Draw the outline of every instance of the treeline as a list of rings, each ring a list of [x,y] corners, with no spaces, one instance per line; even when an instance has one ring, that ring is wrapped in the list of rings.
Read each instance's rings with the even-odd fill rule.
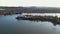
[[[0,9],[6,9],[4,10],[0,10],[0,15],[9,14],[14,14],[27,13],[60,13],[60,8],[50,7],[0,7]]]
[[[10,11],[0,10],[0,15],[8,15],[17,14],[21,14],[21,12],[13,11],[12,10]]]

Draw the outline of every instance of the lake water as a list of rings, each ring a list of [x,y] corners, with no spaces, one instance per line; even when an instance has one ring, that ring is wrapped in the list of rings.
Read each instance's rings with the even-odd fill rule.
[[[0,16],[0,34],[60,34],[60,25],[58,25],[54,26],[51,22],[45,21],[35,21],[23,20],[18,20],[15,18],[19,15],[9,15],[5,16]],[[48,17],[48,15],[52,16],[56,16],[60,17],[60,13],[36,13],[32,14],[34,13],[30,13],[27,15],[43,15],[41,16],[47,15]],[[25,13],[21,15],[26,15],[28,13]]]

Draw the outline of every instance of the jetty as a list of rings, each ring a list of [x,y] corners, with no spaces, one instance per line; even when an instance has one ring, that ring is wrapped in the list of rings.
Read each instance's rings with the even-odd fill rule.
[[[55,25],[59,24],[60,26],[60,17],[54,16],[37,16],[27,15],[23,15],[25,16],[20,16],[16,17],[16,19],[20,19],[27,20],[36,20],[45,21],[49,21],[53,23],[53,25],[57,26]]]

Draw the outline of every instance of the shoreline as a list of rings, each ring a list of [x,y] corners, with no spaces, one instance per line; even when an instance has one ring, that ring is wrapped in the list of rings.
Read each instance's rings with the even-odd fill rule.
[[[29,15],[26,17],[17,16],[16,19],[21,20],[19,19],[26,20],[35,21],[39,21],[37,20],[42,21],[48,21],[52,22],[55,27],[58,23],[60,26],[60,16],[59,18],[56,16],[29,16]]]

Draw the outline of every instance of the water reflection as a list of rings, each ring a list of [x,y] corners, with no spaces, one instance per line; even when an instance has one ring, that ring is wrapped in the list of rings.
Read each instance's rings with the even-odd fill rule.
[[[49,24],[50,21],[54,26],[59,25],[60,25],[60,21],[59,23],[58,20],[56,18],[51,21],[47,20]],[[45,22],[45,20],[33,20],[27,19],[27,20],[31,21],[38,22],[40,21]],[[26,20],[26,19],[22,19],[18,18],[17,20]],[[56,19],[56,20],[55,21],[55,19]]]
[[[28,34],[30,33],[33,34],[31,33],[36,34],[53,34],[57,33],[57,28],[52,25],[52,23],[47,22],[43,22],[39,21],[39,22],[34,21],[36,22],[32,21],[28,21],[24,20],[24,23],[21,24],[25,24],[22,26],[25,28],[22,28],[26,30],[24,30],[26,34],[27,32]]]
[[[23,20],[16,20],[17,15],[13,15],[11,16],[0,16],[0,34],[60,34],[60,25],[54,26],[53,25],[51,22],[45,21],[41,22],[43,21],[37,21],[39,22],[35,21]]]

